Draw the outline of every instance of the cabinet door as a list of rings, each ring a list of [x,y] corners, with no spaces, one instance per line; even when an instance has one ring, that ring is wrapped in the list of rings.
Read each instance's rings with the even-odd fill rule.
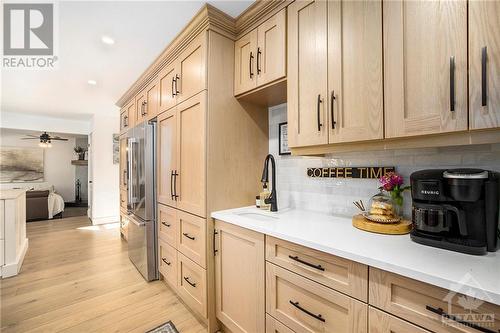
[[[134,127],[136,122],[135,99],[133,99],[125,107],[127,115],[127,128],[130,128]]]
[[[174,189],[174,179],[177,168],[177,118],[175,108],[161,114],[158,118],[158,123],[157,127],[158,131],[157,138],[157,164],[157,192],[158,202],[167,205],[174,207],[176,206],[176,201]]]
[[[120,158],[119,162],[120,170],[120,188],[123,190],[127,190],[127,180],[128,176],[127,171],[128,166],[127,163],[127,139],[126,135],[122,135],[120,138],[120,147],[119,145],[120,153]]]
[[[184,101],[200,92],[201,90],[206,89],[206,61],[207,57],[206,52],[206,33],[202,33],[195,39],[189,45],[177,58],[176,69],[175,87],[176,93],[177,103]]]
[[[135,119],[137,124],[140,123],[146,119],[145,108],[146,103],[147,99],[147,88],[145,88],[137,94],[135,98]]]
[[[467,2],[460,1],[387,1],[383,2],[384,42],[384,85],[386,137],[390,138],[467,130],[468,124],[467,99]],[[367,91],[360,91],[361,95]]]
[[[234,90],[234,94],[238,95],[251,90],[256,87],[257,84],[255,62],[257,46],[257,30],[253,30],[235,42],[235,67]]]
[[[370,307],[369,310],[369,333],[406,333],[410,332],[415,333],[431,333],[431,332],[404,321],[384,312],[378,310],[374,308]]]
[[[257,82],[257,86],[261,86],[286,76],[286,7],[262,24],[257,29],[257,49],[256,60]]]
[[[478,129],[500,127],[500,1],[469,1],[469,83],[470,105],[469,112],[471,129]]]
[[[128,119],[128,113],[126,109],[127,108],[123,108],[120,113],[120,132],[123,133],[128,129],[129,120]]]
[[[160,72],[159,77],[159,113],[163,112],[168,110],[176,105],[175,79],[175,61],[174,63],[168,65]]]
[[[295,1],[288,8],[288,81],[287,85],[288,107],[288,137],[290,147],[299,147],[324,144],[328,144],[327,113],[327,29],[327,1],[316,0],[318,1]]]
[[[159,95],[158,86],[159,88],[158,80],[155,78],[147,87],[145,90],[144,103],[143,111],[144,115],[143,117],[147,120],[151,119],[157,116],[159,104]]]
[[[195,215],[206,217],[206,116],[206,92],[202,92],[177,106],[177,176],[174,177],[174,189],[177,196],[177,207],[180,209]]]
[[[329,94],[328,98],[329,136],[329,143],[350,142],[366,140],[383,139],[383,95],[382,66],[382,6],[381,1],[363,0],[365,1],[336,1],[328,2],[328,78]]]
[[[224,223],[219,221],[215,221],[215,227],[217,231],[217,237],[215,263],[216,293],[216,317],[233,332],[259,333],[265,331],[265,278],[264,235],[259,233]]]

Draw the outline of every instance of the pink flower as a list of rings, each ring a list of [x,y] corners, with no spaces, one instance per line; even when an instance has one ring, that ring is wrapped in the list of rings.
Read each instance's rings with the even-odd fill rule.
[[[400,186],[403,184],[404,180],[402,176],[398,174],[393,172],[389,172],[383,176],[379,180],[381,184],[383,189],[387,191],[392,191],[396,186]]]

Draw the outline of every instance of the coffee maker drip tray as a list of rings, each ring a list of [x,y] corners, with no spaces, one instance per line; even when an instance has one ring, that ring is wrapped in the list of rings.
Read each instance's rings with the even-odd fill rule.
[[[411,231],[410,236],[412,240],[420,244],[431,246],[454,251],[465,253],[473,255],[483,255],[487,253],[487,247],[485,243],[472,239],[457,238],[449,237],[445,237],[434,234],[425,233],[415,229]]]

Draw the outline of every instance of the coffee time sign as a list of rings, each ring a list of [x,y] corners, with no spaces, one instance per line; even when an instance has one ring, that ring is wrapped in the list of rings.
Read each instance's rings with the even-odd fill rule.
[[[308,177],[315,178],[346,178],[369,179],[379,179],[384,175],[390,172],[395,172],[395,167],[383,166],[385,167],[335,167],[313,168],[308,168],[307,173]]]

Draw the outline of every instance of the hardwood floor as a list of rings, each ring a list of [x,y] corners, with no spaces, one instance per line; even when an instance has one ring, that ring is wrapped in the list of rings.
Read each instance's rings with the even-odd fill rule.
[[[56,220],[28,223],[27,230],[29,241],[29,248],[19,276],[1,280],[1,332],[145,332],[171,319],[180,332],[206,332],[206,327],[199,322],[171,290],[161,281],[147,283],[129,261],[126,242],[122,240],[119,234],[118,224],[114,225],[92,226],[86,217],[81,216]]]

